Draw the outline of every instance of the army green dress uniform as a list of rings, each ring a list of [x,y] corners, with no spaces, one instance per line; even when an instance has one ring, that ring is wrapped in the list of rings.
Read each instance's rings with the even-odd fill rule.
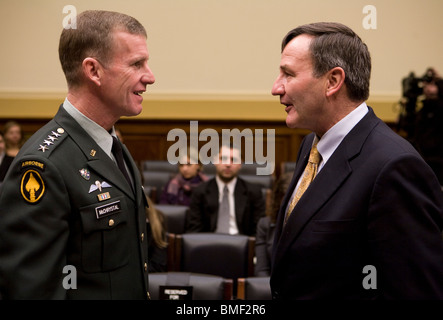
[[[0,196],[0,286],[3,298],[11,299],[149,299],[145,207],[146,201],[137,167],[127,149],[123,148],[126,163],[133,181],[132,189],[114,162],[61,105],[54,119],[35,133],[22,148],[12,165],[3,184]]]

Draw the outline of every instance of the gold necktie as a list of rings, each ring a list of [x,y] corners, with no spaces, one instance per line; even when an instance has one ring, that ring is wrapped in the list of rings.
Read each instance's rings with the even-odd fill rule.
[[[321,156],[317,149],[317,145],[318,141],[312,146],[309,157],[307,166],[305,168],[302,179],[296,193],[291,202],[286,213],[285,223],[299,200],[310,184],[314,179],[317,173],[318,165],[321,160]]]

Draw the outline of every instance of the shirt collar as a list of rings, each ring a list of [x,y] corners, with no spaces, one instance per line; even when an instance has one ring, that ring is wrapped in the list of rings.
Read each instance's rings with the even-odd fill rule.
[[[218,175],[216,175],[215,178],[218,186],[219,192],[220,193],[222,193],[225,185],[227,186],[230,194],[232,194],[234,190],[237,181],[237,177],[234,177],[230,182],[226,183],[220,179]]]
[[[345,137],[354,127],[368,112],[368,108],[365,102],[361,104],[351,112],[337,123],[331,128],[323,135],[318,143],[317,148],[322,157],[322,161],[320,164],[319,169],[321,169],[332,155],[337,148]],[[314,142],[319,138],[315,137]]]
[[[113,141],[111,135],[116,137],[114,126],[110,134],[106,129],[105,129],[92,120],[87,117],[71,104],[67,98],[66,98],[63,104],[64,109],[76,120],[79,124],[91,137],[105,152],[109,157],[113,158],[111,153]]]

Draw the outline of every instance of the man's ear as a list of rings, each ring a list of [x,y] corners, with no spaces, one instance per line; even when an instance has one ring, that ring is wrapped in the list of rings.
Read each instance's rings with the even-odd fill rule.
[[[327,77],[328,83],[327,81],[326,95],[327,97],[331,97],[339,91],[343,85],[345,80],[345,74],[344,70],[340,67],[335,67],[328,72]]]
[[[102,65],[96,59],[89,57],[88,57],[84,59],[82,63],[82,67],[83,73],[86,79],[88,79],[94,83],[98,86],[102,85],[101,84],[102,79],[103,69]]]

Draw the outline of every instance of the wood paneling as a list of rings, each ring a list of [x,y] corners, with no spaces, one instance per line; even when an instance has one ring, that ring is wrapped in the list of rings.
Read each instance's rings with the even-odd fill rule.
[[[134,119],[121,119],[116,125],[121,131],[123,135],[125,143],[136,161],[140,162],[144,160],[167,160],[167,150],[177,141],[167,141],[167,136],[170,131],[174,129],[180,129],[186,132],[189,146],[190,133],[191,125],[190,121],[178,120],[156,120]],[[221,135],[223,131],[232,132],[233,129],[237,129],[242,133],[249,132],[244,129],[250,129],[253,139],[260,128],[263,135],[263,154],[266,159],[271,158],[267,153],[267,135],[272,133],[270,130],[275,130],[275,174],[279,176],[280,163],[284,161],[295,161],[300,143],[304,136],[310,131],[287,128],[285,122],[275,121],[250,121],[238,120],[228,121],[202,120],[197,122],[199,135],[203,129],[214,129],[219,135],[220,144],[222,140]],[[51,119],[20,119],[19,121],[23,128],[24,133],[26,137],[30,136]],[[0,128],[2,129],[7,119],[0,119]],[[207,141],[199,141],[199,147],[207,143]],[[245,140],[242,139],[242,146],[244,151]]]

